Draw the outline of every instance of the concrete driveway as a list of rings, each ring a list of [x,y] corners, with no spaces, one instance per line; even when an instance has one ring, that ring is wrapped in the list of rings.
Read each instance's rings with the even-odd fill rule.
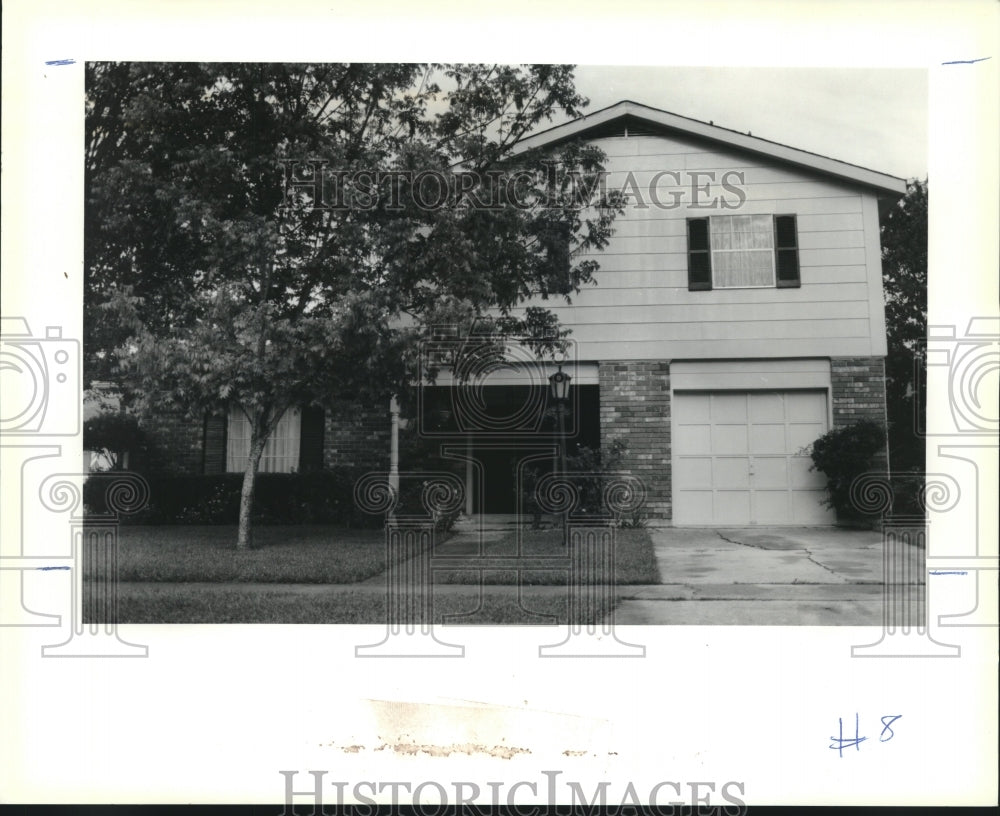
[[[838,528],[752,528],[669,528],[650,530],[663,582],[660,586],[617,587],[619,603],[614,612],[615,624],[824,625],[881,625],[883,617],[882,533]],[[924,549],[909,547],[906,555],[913,560],[911,575],[922,575]],[[919,597],[917,614],[922,616],[923,586],[915,584],[905,591]]]

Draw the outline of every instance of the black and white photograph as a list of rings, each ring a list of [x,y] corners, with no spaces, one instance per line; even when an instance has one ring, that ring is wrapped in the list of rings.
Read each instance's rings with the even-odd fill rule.
[[[879,625],[883,610],[883,515],[908,516],[898,558],[907,614],[923,615],[919,492],[924,444],[917,434],[927,286],[926,72],[877,72],[474,64],[88,63],[85,228],[84,445],[98,474],[85,483],[84,503],[98,511],[119,470],[140,475],[149,498],[117,535],[119,623],[567,623],[609,633],[611,624]],[[625,97],[593,111],[585,90],[607,97],[615,84],[658,101],[702,87],[701,107],[729,117],[716,124]],[[786,117],[755,116],[745,131],[735,86],[759,86],[757,107],[784,106],[810,121],[789,128]],[[895,170],[904,177],[819,152],[825,144]],[[94,570],[84,580],[100,586],[108,577]]]
[[[2,804],[272,804],[275,813],[336,812],[347,805],[506,807],[607,805],[676,813],[777,805],[984,805],[995,803],[1000,313],[997,306],[998,67],[995,7],[873,2],[861,18],[819,3],[705,4],[638,10],[576,9],[557,20],[542,8],[406,10],[378,2],[363,12],[292,3],[287,8],[96,5],[92,14],[50,0],[5,8],[3,302],[0,338],[0,651],[4,692]]]

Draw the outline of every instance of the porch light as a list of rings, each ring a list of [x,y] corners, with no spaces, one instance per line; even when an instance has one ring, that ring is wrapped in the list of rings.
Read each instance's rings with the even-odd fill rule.
[[[563,372],[560,363],[556,372],[549,376],[550,392],[552,397],[557,403],[562,404],[568,401],[570,384],[572,378],[570,375]]]
[[[566,445],[565,418],[566,410],[569,400],[569,392],[571,376],[562,371],[561,363],[558,363],[558,371],[549,376],[550,393],[555,404],[558,421],[559,442],[558,447],[558,458],[554,465],[556,473],[561,474],[564,479],[567,473],[566,462]],[[564,546],[568,546],[568,511],[564,511],[561,515],[561,520]]]

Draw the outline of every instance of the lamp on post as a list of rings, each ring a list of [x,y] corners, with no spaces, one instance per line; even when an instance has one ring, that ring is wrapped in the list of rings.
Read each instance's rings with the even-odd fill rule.
[[[566,471],[565,412],[569,401],[570,385],[572,377],[562,371],[561,363],[558,363],[558,371],[549,376],[550,394],[555,403],[557,412],[559,433],[559,453],[558,472],[565,475]],[[563,513],[563,523],[564,529],[566,524],[566,514]]]

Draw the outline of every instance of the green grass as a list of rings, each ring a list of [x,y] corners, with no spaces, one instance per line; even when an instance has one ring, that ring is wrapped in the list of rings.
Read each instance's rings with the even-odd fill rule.
[[[336,624],[386,624],[386,597],[384,592],[340,589],[324,593],[277,588],[264,590],[235,587],[157,584],[121,584],[119,588],[118,623],[221,624],[225,623]],[[484,588],[480,604],[480,588],[471,586],[465,591],[435,595],[433,605],[433,622],[440,626],[448,615],[447,623],[457,625],[554,625],[567,623],[568,598],[566,593],[557,591],[544,592],[525,590],[519,606],[517,589],[513,587]]]
[[[545,585],[563,584],[567,582],[568,568],[553,564],[553,558],[568,558],[560,528],[544,530],[523,530],[521,552],[517,569],[485,569],[480,580],[479,570],[463,569],[466,564],[470,566],[488,566],[490,557],[517,557],[517,533],[512,533],[494,542],[485,542],[481,558],[475,555],[450,556],[447,546],[437,554],[455,558],[456,569],[434,569],[434,582],[438,584],[502,584]],[[615,534],[615,581],[617,585],[634,584],[659,584],[660,578],[654,548],[648,532],[643,529],[616,529]]]
[[[232,526],[175,526],[127,526],[119,529],[119,558],[118,577],[120,582],[300,583],[307,584],[356,583],[383,573],[387,564],[383,530],[349,530],[328,526],[257,526],[254,531],[255,549],[243,551],[235,549],[236,529]],[[482,574],[465,566],[490,567],[490,557],[514,557],[517,553],[516,533],[485,545],[483,558],[463,554],[454,562],[455,569],[434,569],[436,584],[476,584],[507,585],[519,583],[523,585],[557,585],[566,583],[568,570],[551,559],[566,559],[560,530],[524,530],[518,569],[485,569]],[[647,531],[640,529],[616,529],[616,584],[651,584],[660,582],[653,546]],[[451,556],[446,547],[439,547],[438,554]]]
[[[254,549],[242,551],[235,549],[236,526],[177,526],[126,526],[119,529],[119,581],[160,582],[279,583],[355,583],[383,572],[387,564],[383,530],[349,530],[328,526],[259,526],[254,529]]]
[[[118,621],[122,623],[246,623],[379,624],[386,623],[386,592],[378,583],[354,588],[329,588],[323,585],[357,583],[384,573],[386,561],[383,530],[345,530],[328,526],[258,527],[255,531],[255,549],[241,552],[235,548],[235,527],[153,526],[121,528],[119,545]],[[493,625],[566,624],[568,612],[567,569],[553,568],[553,558],[567,559],[558,530],[525,531],[518,570],[434,569],[433,621],[439,623]],[[616,580],[617,584],[659,583],[659,576],[652,544],[646,530],[616,530]],[[489,557],[512,557],[518,553],[515,533],[486,545],[483,560],[464,554],[458,565],[489,564]],[[451,555],[445,545],[438,554]],[[279,584],[311,585],[290,588]]]

